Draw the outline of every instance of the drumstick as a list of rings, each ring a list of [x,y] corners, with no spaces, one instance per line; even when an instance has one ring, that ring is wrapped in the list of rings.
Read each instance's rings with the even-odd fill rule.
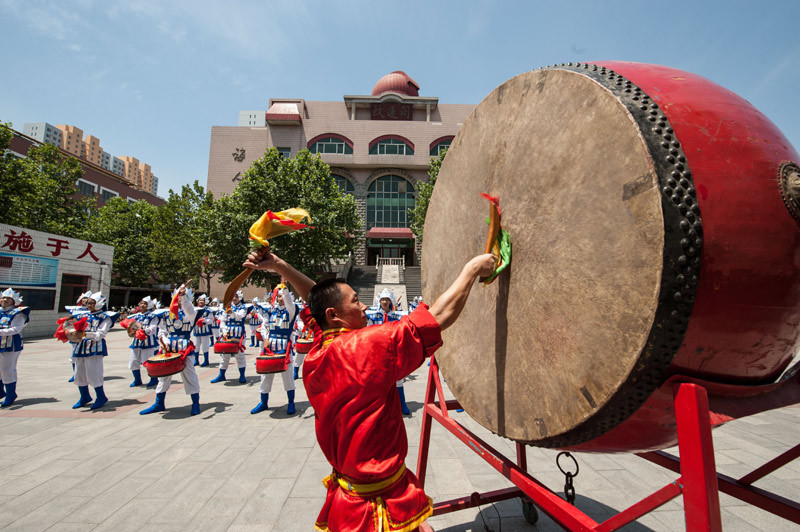
[[[245,268],[229,285],[226,290],[223,299],[223,307],[225,310],[229,309],[234,295],[241,287],[253,272],[254,268]],[[269,251],[269,247],[260,247],[254,251],[262,257]]]
[[[494,202],[490,202],[490,212],[489,229],[485,246],[484,254],[492,253],[496,241],[500,230],[500,216],[498,208]],[[483,277],[479,279],[482,282],[489,277]]]

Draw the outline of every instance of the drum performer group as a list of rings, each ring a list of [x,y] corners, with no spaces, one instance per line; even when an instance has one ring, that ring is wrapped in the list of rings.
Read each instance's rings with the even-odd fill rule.
[[[174,290],[168,309],[148,296],[140,301],[135,312],[120,322],[131,338],[128,366],[133,378],[129,387],[155,387],[156,401],[139,413],[143,415],[166,411],[166,396],[174,374],[180,373],[185,393],[191,397],[190,416],[200,414],[200,383],[195,366],[208,366],[210,349],[220,354],[219,372],[208,385],[226,381],[232,354],[237,363],[239,383],[246,383],[247,362],[245,355],[248,328],[250,347],[262,347],[255,363],[261,376],[259,401],[250,414],[267,411],[275,373],[280,373],[287,396],[287,415],[295,414],[295,379],[302,376],[315,417],[318,443],[334,470],[324,481],[328,495],[315,525],[317,530],[335,532],[364,530],[412,532],[431,515],[432,505],[413,473],[403,466],[408,448],[402,414],[409,414],[402,381],[441,345],[441,330],[450,326],[460,314],[476,278],[491,272],[494,265],[493,255],[480,255],[468,263],[450,288],[430,307],[415,299],[413,312],[401,311],[391,291],[380,292],[372,308],[360,303],[357,295],[346,283],[333,279],[317,284],[263,247],[249,256],[245,266],[280,273],[282,282],[262,301],[245,302],[241,292],[236,293],[228,310],[204,294],[194,297],[190,287],[183,285]],[[104,389],[104,358],[109,355],[106,336],[120,315],[105,309],[106,299],[101,292],[86,292],[67,310],[70,316],[59,319],[55,337],[70,345],[73,374],[70,380],[77,385],[79,398],[72,409],[101,410],[109,400]],[[2,408],[11,406],[17,398],[17,360],[23,348],[22,332],[29,319],[29,308],[22,306],[22,295],[10,288],[0,294],[0,368]],[[146,384],[141,372],[144,366],[150,378]]]

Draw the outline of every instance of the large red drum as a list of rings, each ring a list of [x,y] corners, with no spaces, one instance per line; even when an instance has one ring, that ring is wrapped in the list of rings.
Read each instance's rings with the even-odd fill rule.
[[[503,83],[474,110],[451,145],[441,169],[426,220],[422,260],[424,299],[434,301],[456,277],[461,266],[484,247],[486,205],[479,192],[500,197],[503,227],[511,234],[514,261],[493,285],[475,287],[460,319],[443,334],[445,346],[436,354],[449,387],[473,419],[502,436],[539,446],[618,452],[664,448],[676,443],[671,384],[677,377],[743,387],[773,383],[791,362],[800,328],[800,171],[797,153],[778,129],[746,100],[700,76],[662,66],[620,62],[565,64],[528,72]],[[452,239],[452,227],[464,228],[459,239]]]

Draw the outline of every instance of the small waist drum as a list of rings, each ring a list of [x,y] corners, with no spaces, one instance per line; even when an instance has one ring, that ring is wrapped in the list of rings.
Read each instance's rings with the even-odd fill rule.
[[[300,354],[306,354],[310,351],[313,341],[314,340],[298,339],[295,344],[295,351]]]
[[[240,352],[241,340],[239,339],[233,340],[229,340],[221,338],[215,342],[214,347],[214,352],[218,354],[236,354]]]
[[[280,373],[287,370],[289,358],[285,355],[261,355],[256,358],[256,372],[259,374],[265,374]]]
[[[148,358],[144,365],[150,377],[164,377],[180,373],[185,368],[185,356],[181,353],[163,353],[160,351],[154,356]]]

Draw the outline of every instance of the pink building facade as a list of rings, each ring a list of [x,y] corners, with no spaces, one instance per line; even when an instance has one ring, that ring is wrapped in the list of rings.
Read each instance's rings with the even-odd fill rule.
[[[271,98],[261,125],[212,126],[207,187],[217,197],[231,193],[247,169],[270,148],[276,148],[286,156],[294,156],[304,148],[316,153],[331,167],[331,172],[342,190],[353,195],[364,224],[364,236],[357,249],[354,264],[375,264],[377,257],[403,257],[407,266],[419,264],[419,246],[410,230],[407,209],[415,205],[417,183],[428,180],[427,169],[431,158],[448,146],[475,105],[468,104],[440,104],[437,97],[419,96],[419,85],[404,72],[396,71],[380,79],[369,95],[346,95],[339,101],[314,101]]]

